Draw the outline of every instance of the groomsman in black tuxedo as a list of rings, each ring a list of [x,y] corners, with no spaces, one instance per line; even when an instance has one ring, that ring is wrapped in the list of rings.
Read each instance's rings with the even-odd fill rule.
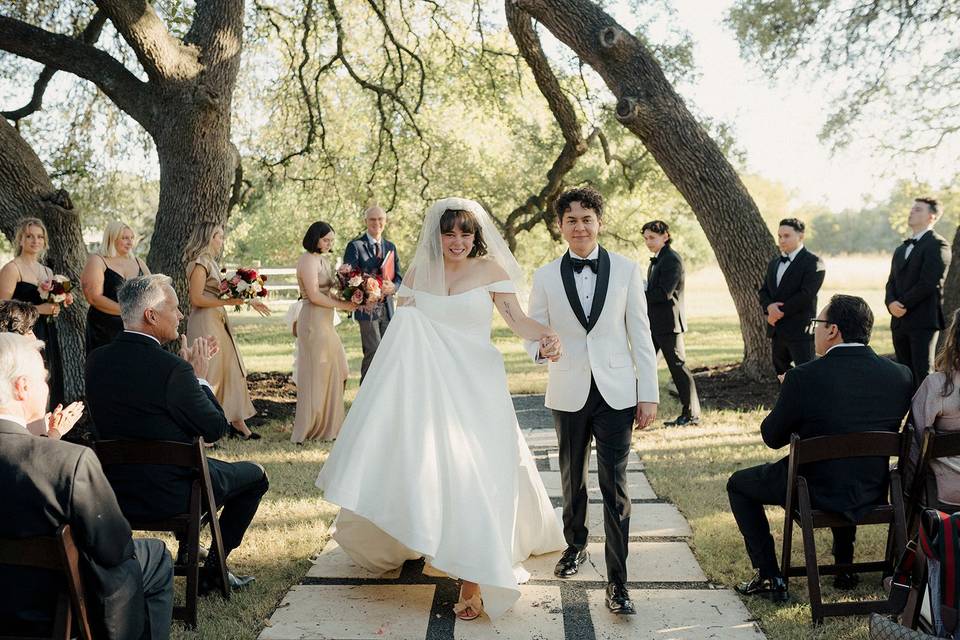
[[[47,403],[48,392],[39,341],[32,336],[2,333],[0,337],[0,458],[0,484],[6,493],[0,504],[0,538],[52,536],[61,525],[70,525],[79,553],[94,638],[111,640],[168,639],[173,607],[173,563],[162,541],[154,539],[132,540],[131,529],[92,449],[29,433],[27,424],[43,418]],[[0,634],[31,637],[53,623],[58,579],[48,571],[0,565]]]
[[[177,339],[182,314],[170,278],[161,273],[129,279],[117,293],[124,329],[112,343],[91,351],[86,364],[86,392],[98,438],[152,441],[163,440],[189,443],[199,436],[212,443],[229,433],[230,425],[204,376],[218,347],[199,337],[189,349],[184,336],[179,357],[161,346]],[[170,465],[114,465],[106,471],[124,514],[134,520],[159,520],[187,510],[192,475],[189,470]],[[264,469],[253,462],[228,462],[207,458],[216,506],[221,507],[220,526],[226,556],[239,546],[269,485]],[[205,593],[216,587],[217,561],[212,550],[201,571],[200,592]],[[228,573],[229,586],[235,590],[249,585],[255,578]]]
[[[664,422],[668,426],[698,425],[700,418],[700,405],[693,376],[685,362],[685,350],[683,336],[686,326],[684,298],[684,269],[682,259],[672,248],[669,227],[664,221],[654,220],[645,224],[642,228],[645,244],[653,254],[647,272],[646,294],[647,308],[654,347],[658,352],[662,352],[681,400],[682,408],[681,415],[674,420]]]
[[[769,263],[763,284],[758,293],[761,307],[767,318],[767,334],[772,340],[772,358],[777,375],[783,374],[793,366],[808,362],[815,357],[813,336],[809,332],[810,321],[816,314],[817,296],[825,278],[825,266],[819,258],[804,247],[803,242],[805,227],[803,222],[795,218],[788,218],[780,221],[778,232],[778,243],[781,253]]]
[[[382,236],[387,219],[385,210],[378,206],[371,206],[363,213],[367,230],[349,242],[346,247],[343,262],[359,267],[363,272],[373,275],[382,275],[383,261],[389,253],[393,253],[394,273],[392,281],[384,281],[382,290],[386,300],[371,311],[357,310],[353,315],[360,328],[363,357],[361,365],[361,383],[375,354],[381,340],[394,313],[393,295],[402,282],[399,258],[396,247],[393,243]]]
[[[816,319],[811,322],[817,353],[823,356],[786,372],[776,405],[760,426],[764,444],[775,450],[788,445],[794,432],[803,440],[819,436],[882,430],[897,432],[909,407],[913,389],[909,369],[877,355],[869,346],[874,317],[867,303],[857,296],[835,295]],[[753,578],[734,587],[742,595],[763,597],[780,603],[787,599],[787,585],[781,573],[764,505],[784,505],[786,499],[788,456],[776,462],[739,470],[728,479],[727,488],[730,505],[756,573]],[[805,464],[803,475],[807,479],[813,507],[840,514],[852,522],[873,505],[886,502],[888,489],[888,459],[870,457]],[[853,563],[856,526],[833,527],[833,554],[837,564],[846,565]],[[835,588],[852,590],[858,583],[858,575],[843,571],[834,578]]]
[[[944,279],[951,257],[951,250],[946,240],[932,229],[939,216],[938,202],[930,198],[916,198],[909,212],[908,223],[913,235],[895,250],[886,287],[885,303],[891,316],[891,328],[897,361],[910,367],[913,374],[914,387],[918,388],[930,371],[934,358],[938,334],[945,326],[942,304]]]

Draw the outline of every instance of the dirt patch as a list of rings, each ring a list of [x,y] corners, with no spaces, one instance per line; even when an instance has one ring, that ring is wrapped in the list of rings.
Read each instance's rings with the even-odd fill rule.
[[[757,382],[746,377],[737,363],[710,367],[700,367],[692,370],[701,404],[707,408],[721,410],[733,409],[742,410],[750,410],[758,408],[771,409],[775,403],[779,393],[779,384],[775,379],[770,382]]]
[[[257,427],[269,421],[276,420],[292,421],[295,415],[296,403],[296,387],[293,382],[291,374],[278,372],[257,372],[248,375],[248,386],[257,415],[247,422],[252,427]]]

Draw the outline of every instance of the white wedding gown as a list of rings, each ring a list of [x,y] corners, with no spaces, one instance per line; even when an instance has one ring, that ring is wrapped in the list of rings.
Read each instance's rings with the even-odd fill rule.
[[[533,458],[520,431],[508,389],[502,357],[490,340],[493,305],[490,293],[515,291],[511,281],[503,281],[454,295],[440,296],[415,291],[415,306],[400,307],[391,322],[331,452],[316,481],[326,500],[341,506],[332,536],[356,563],[379,574],[394,568],[409,559],[424,557],[437,570],[481,585],[485,611],[491,618],[501,615],[520,597],[518,586],[530,577],[519,563],[529,557],[566,548],[559,515],[552,507]]]

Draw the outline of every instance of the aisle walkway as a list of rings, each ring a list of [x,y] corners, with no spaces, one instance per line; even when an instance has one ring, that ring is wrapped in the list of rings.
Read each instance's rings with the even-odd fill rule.
[[[633,453],[629,464],[630,492],[633,503],[630,532],[629,587],[638,613],[634,616],[613,616],[604,607],[605,568],[603,548],[602,506],[597,481],[595,458],[591,460],[589,526],[594,535],[589,542],[590,559],[573,579],[557,580],[551,571],[560,554],[532,558],[524,564],[533,576],[513,609],[493,624],[487,617],[471,622],[458,622],[451,611],[457,596],[456,582],[416,561],[383,576],[374,576],[353,564],[333,540],[328,543],[304,579],[290,590],[262,633],[259,640],[336,640],[359,639],[433,640],[498,638],[503,639],[584,640],[763,639],[741,602],[732,591],[710,585],[686,542],[692,531],[676,507],[657,498],[645,476],[643,462]],[[549,413],[543,407],[543,396],[521,396],[514,399],[526,440],[536,457],[545,486],[558,507],[561,503],[556,437]]]

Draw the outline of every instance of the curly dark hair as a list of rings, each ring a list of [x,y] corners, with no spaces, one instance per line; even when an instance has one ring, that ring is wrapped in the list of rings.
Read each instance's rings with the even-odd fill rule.
[[[584,209],[590,209],[594,211],[598,218],[602,218],[603,214],[604,204],[602,195],[595,189],[591,187],[582,187],[569,190],[560,195],[555,203],[555,211],[558,221],[562,219],[563,214],[570,209],[572,202],[579,202]]]
[[[28,303],[15,300],[5,300],[0,302],[0,332],[8,332],[23,335],[32,330],[34,325],[39,318],[39,313],[34,305]]]
[[[799,233],[804,233],[805,229],[805,225],[802,221],[797,218],[786,218],[779,221],[779,226],[786,226],[790,227],[794,229]]]
[[[647,232],[648,230],[660,235],[669,234],[669,225],[665,222],[661,220],[653,220],[644,224],[641,229],[641,233]],[[668,237],[665,244],[670,244],[673,238]]]
[[[458,226],[461,232],[473,234],[474,238],[473,247],[468,255],[469,258],[483,256],[487,254],[487,248],[482,233],[481,227],[474,214],[467,210],[451,209],[445,210],[440,219],[440,230],[441,234],[452,232]]]

